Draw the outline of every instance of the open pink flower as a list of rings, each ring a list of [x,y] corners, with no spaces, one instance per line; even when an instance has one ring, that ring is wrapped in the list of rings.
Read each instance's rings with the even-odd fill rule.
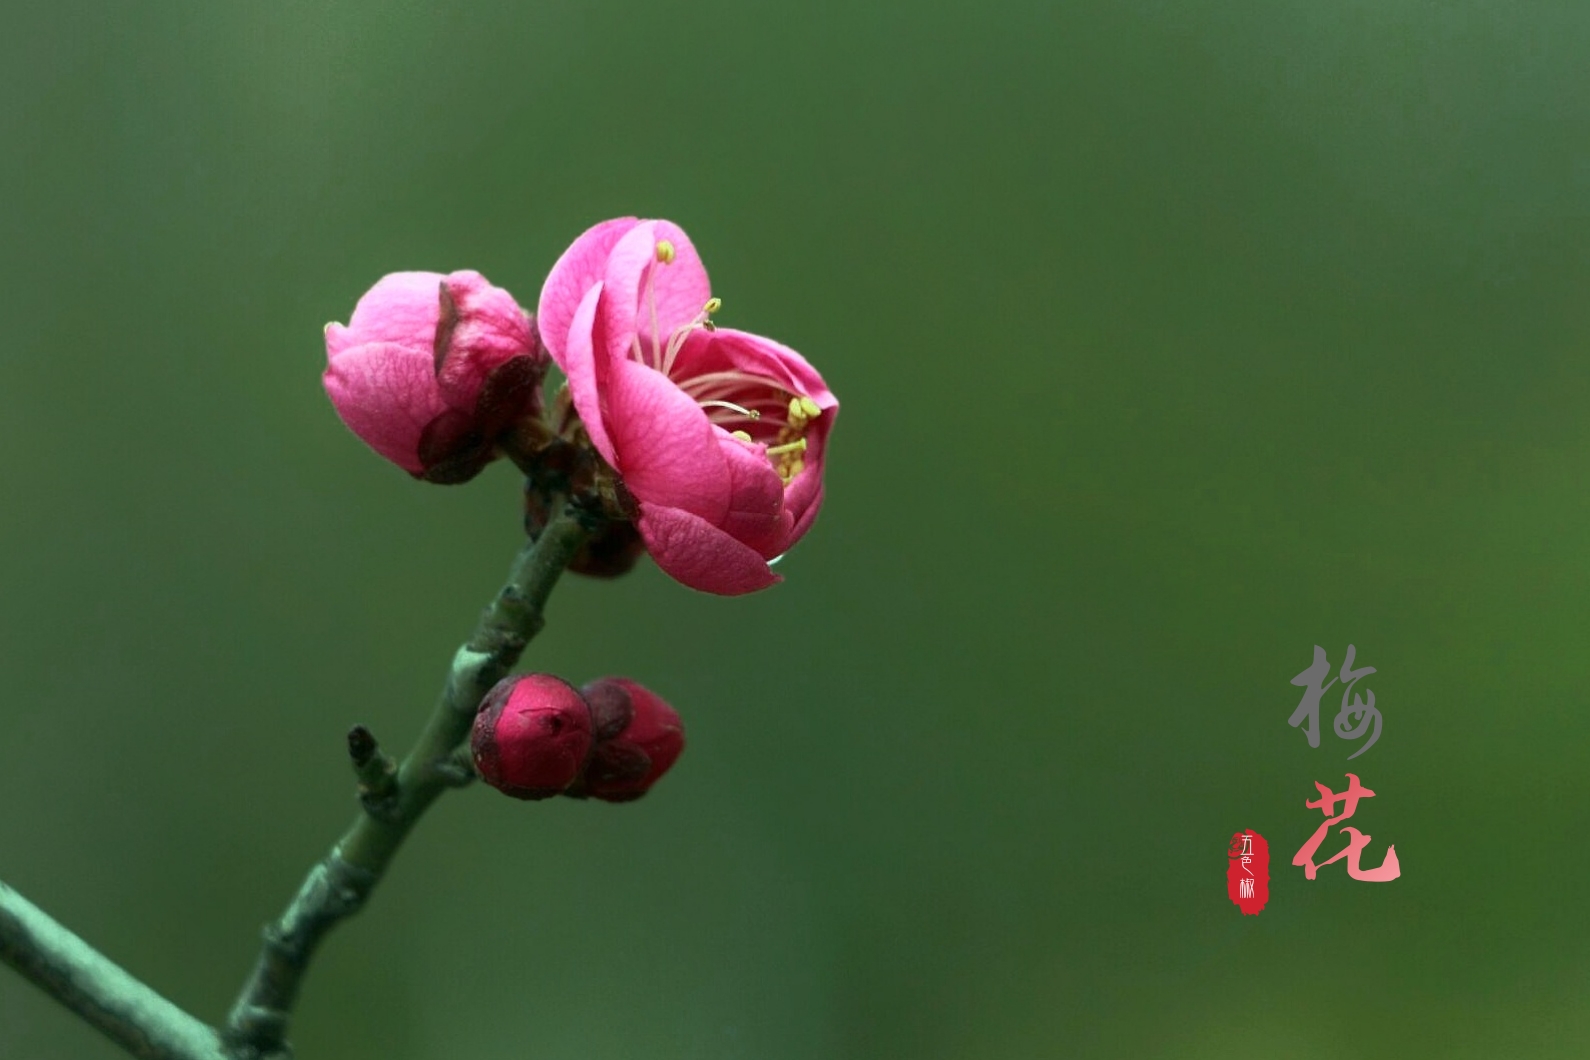
[[[761,589],[779,580],[767,564],[794,544],[814,522],[823,496],[822,474],[826,443],[839,404],[818,373],[795,351],[758,335],[713,327],[709,318],[719,304],[711,295],[707,274],[685,232],[668,221],[623,218],[601,223],[580,236],[556,263],[542,291],[537,318],[545,346],[568,377],[573,400],[594,446],[615,469],[640,505],[638,528],[648,549],[662,570],[693,588],[731,596]]]
[[[417,477],[439,482],[459,482],[474,476],[493,456],[493,439],[512,420],[534,409],[545,356],[537,351],[533,323],[508,292],[490,284],[478,272],[458,271],[445,276],[432,271],[388,274],[360,299],[347,326],[329,323],[325,332],[328,360],[323,379],[328,396],[345,424],[375,451]]]

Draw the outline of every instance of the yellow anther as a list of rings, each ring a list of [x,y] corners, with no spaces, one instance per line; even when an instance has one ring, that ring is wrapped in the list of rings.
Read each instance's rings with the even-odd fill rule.
[[[758,420],[761,414],[758,410],[750,409],[731,402],[720,400],[698,401],[699,406],[703,408],[724,408],[752,420]]]
[[[732,436],[746,443],[753,443],[753,438],[749,433],[742,430],[736,430],[738,431],[731,432]]]
[[[788,415],[789,423],[794,427],[798,428],[804,425],[808,417],[799,397],[791,397],[788,407]]]
[[[802,396],[798,399],[802,410],[809,419],[818,417],[822,411],[819,405],[810,396]]]
[[[807,442],[803,437],[792,442],[785,444],[772,447],[767,450],[767,455],[772,456],[787,453],[803,453],[807,447]]]
[[[667,264],[671,264],[675,259],[676,253],[673,244],[667,240],[659,240],[656,245],[656,258],[660,263]]]
[[[705,314],[710,315],[714,314],[720,310],[722,306],[722,299],[717,297],[712,297],[706,302],[703,310]]]
[[[798,454],[793,457],[782,459],[776,463],[775,468],[783,484],[787,486],[799,475],[804,471],[804,461]]]

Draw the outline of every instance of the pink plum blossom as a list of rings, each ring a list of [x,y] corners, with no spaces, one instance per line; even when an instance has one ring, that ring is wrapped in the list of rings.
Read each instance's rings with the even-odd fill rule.
[[[534,324],[510,294],[471,270],[444,275],[430,271],[388,274],[360,299],[348,324],[329,324],[325,332],[328,362],[323,379],[328,396],[345,424],[375,451],[416,477],[439,482],[460,482],[472,477],[494,456],[493,439],[513,420],[535,410],[545,359],[537,347]]]
[[[823,460],[838,403],[818,373],[798,353],[764,336],[713,326],[711,316],[719,307],[695,247],[679,227],[667,221],[623,218],[601,223],[581,235],[556,263],[542,290],[537,318],[546,348],[568,377],[573,402],[595,447],[619,474],[639,505],[638,529],[650,554],[665,572],[692,588],[729,596],[759,590],[780,580],[768,566],[807,532],[821,506]]]

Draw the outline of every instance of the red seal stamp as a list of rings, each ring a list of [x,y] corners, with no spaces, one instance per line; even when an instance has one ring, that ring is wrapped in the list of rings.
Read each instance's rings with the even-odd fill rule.
[[[1229,843],[1227,879],[1229,899],[1246,915],[1257,915],[1268,901],[1269,871],[1268,844],[1262,836],[1250,829],[1233,834]]]

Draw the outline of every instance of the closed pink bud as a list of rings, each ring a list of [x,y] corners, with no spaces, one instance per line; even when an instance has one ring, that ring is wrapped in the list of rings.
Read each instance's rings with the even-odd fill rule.
[[[535,410],[546,361],[529,317],[508,292],[492,285],[478,273],[466,270],[444,275],[430,271],[388,274],[360,299],[347,326],[333,323],[326,327],[328,363],[322,381],[343,422],[378,453],[415,476],[436,482],[460,482],[472,477],[494,456],[494,440],[513,420]]]
[[[550,674],[531,674],[502,680],[486,695],[473,724],[471,747],[477,770],[486,783],[511,796],[523,799],[544,799],[561,793],[580,776],[592,747],[592,714],[583,696],[568,683]]]
[[[579,793],[616,803],[640,798],[669,770],[685,748],[682,722],[672,707],[650,690],[628,678],[608,677],[590,682],[581,690],[590,706],[597,737]]]

